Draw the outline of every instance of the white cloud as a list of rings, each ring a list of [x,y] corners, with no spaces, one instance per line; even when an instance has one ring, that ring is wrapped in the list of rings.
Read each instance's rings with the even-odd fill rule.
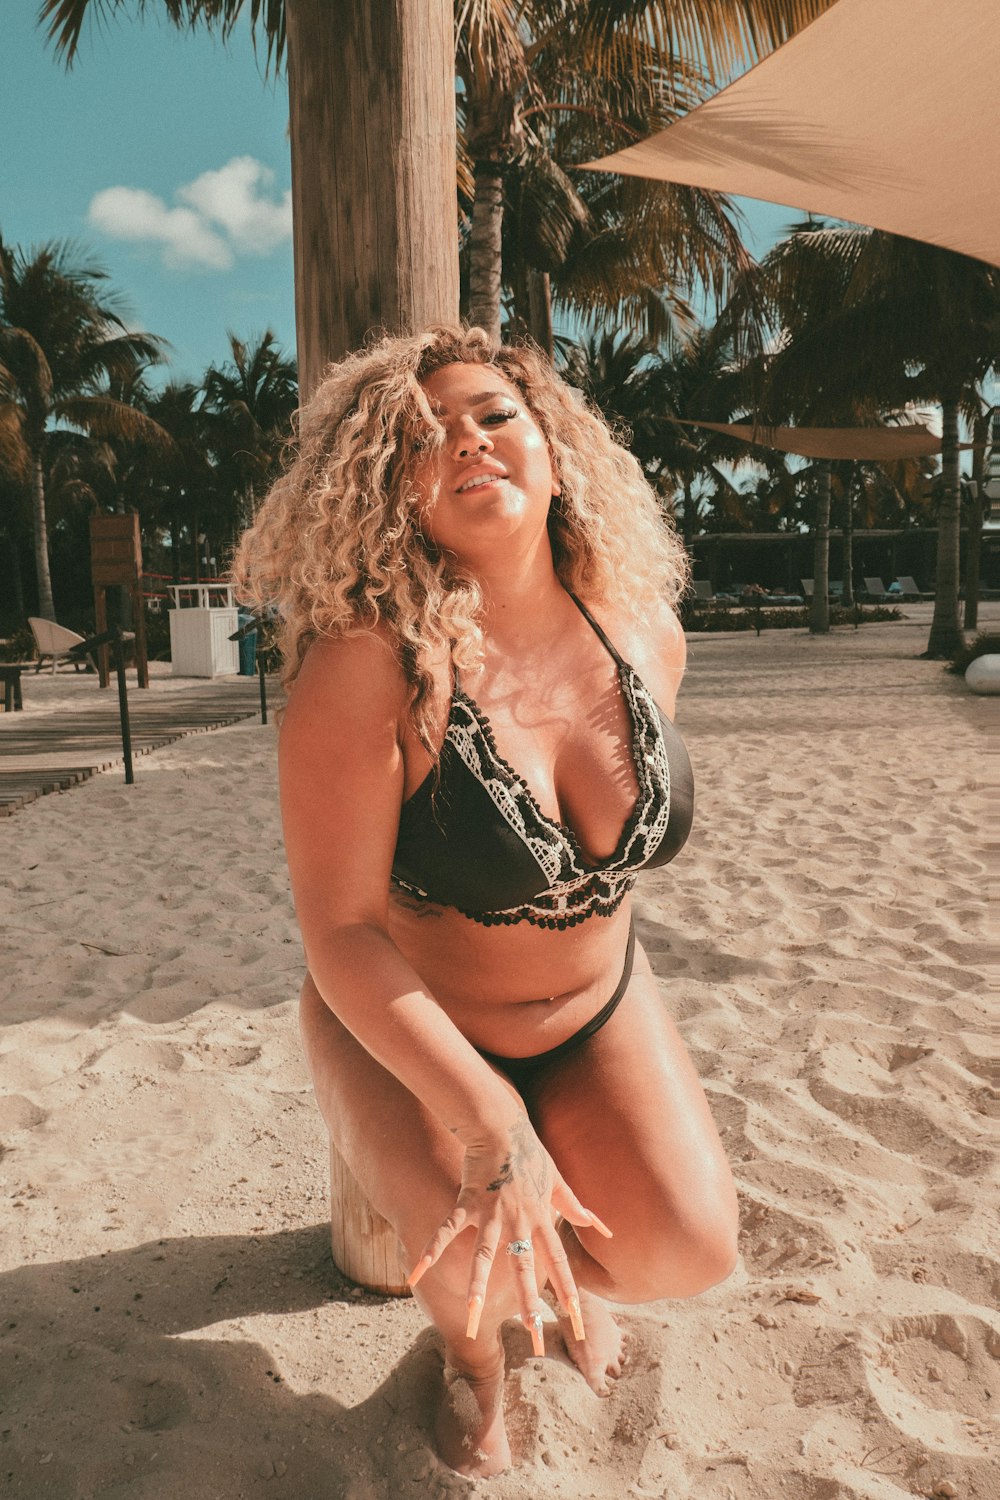
[[[233,264],[233,253],[225,241],[192,208],[168,208],[162,199],[144,190],[119,186],[102,190],[92,199],[87,218],[94,227],[115,238],[138,242],[160,243],[163,247],[164,263],[172,267],[193,265],[226,270]]]
[[[266,254],[291,236],[291,191],[276,199],[273,195],[274,171],[249,156],[236,157],[220,169],[207,171],[175,191],[176,206],[170,206],[160,197],[146,190],[119,185],[97,192],[88,208],[88,221],[96,228],[114,238],[161,245],[165,265],[172,268],[195,267],[220,270],[230,269],[239,254]]]
[[[292,235],[291,191],[287,191],[278,202],[264,195],[273,185],[275,173],[250,156],[233,159],[220,169],[207,171],[190,184],[180,188],[176,196],[196,209],[207,220],[222,227],[237,250],[265,253]]]

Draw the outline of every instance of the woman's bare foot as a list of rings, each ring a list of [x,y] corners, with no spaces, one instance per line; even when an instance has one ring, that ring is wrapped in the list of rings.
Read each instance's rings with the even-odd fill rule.
[[[575,1338],[570,1320],[560,1307],[556,1308],[559,1327],[567,1352],[595,1393],[601,1396],[610,1395],[613,1381],[621,1375],[625,1359],[624,1350],[625,1337],[607,1304],[592,1294],[581,1289],[579,1296],[586,1337],[582,1342]]]
[[[467,1477],[488,1477],[501,1473],[511,1465],[511,1455],[504,1423],[503,1403],[505,1363],[504,1347],[498,1342],[495,1357],[476,1367],[461,1367],[450,1351],[446,1351],[442,1398],[435,1424],[435,1438],[438,1456],[455,1471]]]

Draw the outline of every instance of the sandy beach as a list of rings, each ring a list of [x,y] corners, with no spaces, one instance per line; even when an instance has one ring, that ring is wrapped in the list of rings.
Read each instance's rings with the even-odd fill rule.
[[[504,1499],[887,1500],[918,1494],[991,1500],[1000,1494],[996,1409],[1000,1380],[996,1051],[987,1010],[986,735],[998,712],[937,663],[923,662],[929,608],[910,607],[904,620],[813,639],[801,631],[689,637],[689,674],[677,709],[699,788],[695,832],[680,858],[636,888],[637,929],[705,1084],[741,1189],[743,1255],[732,1279],[701,1298],[626,1310],[630,1363],[609,1400],[594,1397],[556,1346],[540,1361],[514,1323],[507,1328],[509,1424],[518,1467],[499,1479],[471,1484],[439,1466],[428,1443],[440,1348],[413,1302],[363,1294],[340,1276],[328,1256],[326,1140],[299,1051],[295,1004],[304,966],[285,873],[275,782],[275,730],[252,721],[182,740],[139,760],[133,788],[115,770],[28,806],[0,825],[3,936],[0,1029],[0,1488],[14,1500],[252,1500],[376,1500],[472,1493]],[[26,712],[61,702],[71,714],[94,679],[25,679]]]

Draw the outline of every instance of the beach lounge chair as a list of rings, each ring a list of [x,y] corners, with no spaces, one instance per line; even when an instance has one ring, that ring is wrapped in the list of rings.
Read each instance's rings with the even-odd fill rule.
[[[841,598],[843,591],[843,581],[831,581],[828,586],[828,598],[830,602],[836,602]],[[814,592],[814,579],[801,578],[800,580],[805,601],[812,599]]]
[[[882,602],[886,597],[886,590],[881,578],[873,577],[865,577],[863,581],[864,583],[864,590],[869,599],[878,602]]]
[[[65,659],[73,662],[75,672],[79,670],[81,657],[72,653],[73,647],[83,644],[84,637],[54,622],[38,617],[29,617],[28,622],[34,637],[38,658],[35,671],[37,675],[47,657],[52,659],[52,675],[55,675],[57,661]],[[89,653],[85,658],[93,670],[98,670]]]
[[[715,598],[710,580],[704,579],[693,579],[692,584],[695,600],[709,602]]]
[[[934,592],[922,592],[918,587],[914,579],[909,576],[900,576],[897,580],[904,598],[911,597],[917,601],[932,600],[936,597]]]

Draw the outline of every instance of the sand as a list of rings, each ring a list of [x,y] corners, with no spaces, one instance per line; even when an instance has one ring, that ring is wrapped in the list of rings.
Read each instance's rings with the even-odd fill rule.
[[[253,722],[189,738],[141,759],[131,789],[116,771],[30,805],[0,826],[3,937],[0,1061],[0,1490],[14,1498],[359,1500],[475,1493],[497,1498],[663,1496],[673,1500],[879,1500],[930,1493],[982,1500],[999,1495],[995,1409],[1000,1377],[996,1100],[985,987],[986,935],[985,738],[997,708],[918,655],[926,643],[926,612],[814,641],[802,632],[691,638],[689,674],[678,712],[700,788],[695,833],[675,864],[640,881],[636,925],[703,1078],[741,1189],[743,1255],[732,1279],[700,1298],[628,1310],[631,1362],[610,1400],[598,1400],[561,1355],[535,1360],[516,1326],[508,1327],[510,1431],[519,1466],[499,1479],[472,1485],[440,1468],[427,1444],[439,1345],[414,1304],[352,1290],[328,1259],[326,1143],[299,1051],[294,1004],[303,969],[284,865],[274,782],[275,733]],[[26,680],[27,712],[57,695],[70,713],[93,682]]]

